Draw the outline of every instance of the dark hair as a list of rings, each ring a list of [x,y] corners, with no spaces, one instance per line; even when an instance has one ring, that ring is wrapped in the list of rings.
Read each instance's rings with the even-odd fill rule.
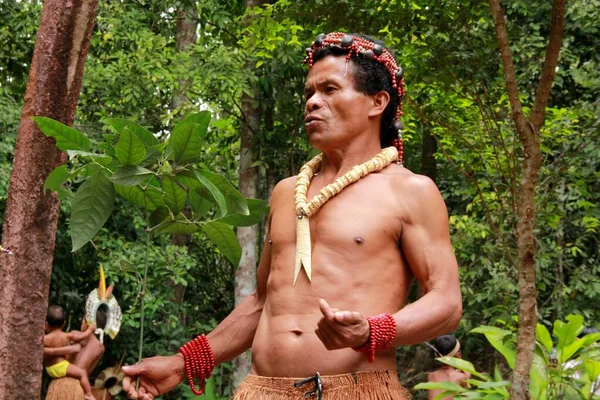
[[[355,82],[355,89],[360,92],[369,95],[373,95],[385,90],[390,95],[390,100],[382,116],[380,131],[380,141],[381,147],[387,147],[393,145],[393,140],[397,137],[398,133],[394,126],[395,115],[398,108],[399,102],[398,92],[393,87],[392,78],[384,65],[379,62],[367,59],[359,54],[353,54],[351,57],[353,67],[353,75]],[[313,56],[313,64],[328,56],[338,57],[347,55],[349,50],[336,46],[327,46],[317,50]],[[358,34],[350,34],[354,36],[368,40],[385,47],[383,41],[378,40],[366,35]]]
[[[65,321],[65,313],[62,307],[56,305],[52,305],[48,307],[46,321],[51,328],[60,328],[64,325]]]
[[[457,342],[457,338],[453,334],[444,335],[439,337],[435,340],[433,344],[441,356],[445,356],[449,354],[453,351],[455,347]]]
[[[96,316],[96,327],[102,329],[106,328],[107,318],[106,306],[104,307],[100,307],[97,309]]]

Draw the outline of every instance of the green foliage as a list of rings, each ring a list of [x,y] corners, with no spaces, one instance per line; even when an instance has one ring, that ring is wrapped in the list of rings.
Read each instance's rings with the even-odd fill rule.
[[[189,116],[176,126],[164,147],[152,140],[146,130],[133,122],[117,119],[104,120],[117,132],[117,137],[108,136],[108,140],[98,146],[107,153],[88,153],[90,143],[87,137],[74,129],[47,118],[35,117],[35,121],[42,132],[57,139],[57,147],[64,151],[78,149],[79,158],[70,172],[65,166],[60,166],[48,177],[45,187],[58,191],[62,183],[75,176],[85,179],[73,198],[71,216],[71,232],[74,252],[91,240],[104,225],[112,210],[116,192],[128,200],[153,212],[148,231],[156,233],[193,233],[203,226],[203,230],[219,247],[224,256],[236,266],[239,262],[242,252],[237,239],[224,217],[237,214],[257,222],[267,209],[263,201],[253,200],[252,216],[244,198],[225,177],[204,169],[193,169],[193,163],[200,161],[199,157],[210,119],[209,112],[201,112]],[[198,208],[197,199],[188,202],[189,191],[219,206],[214,218],[206,218],[207,208]],[[153,160],[144,167],[138,165],[144,161],[150,148],[153,152]],[[116,154],[116,160],[107,154]],[[195,215],[196,210],[201,211],[201,215]]]
[[[406,166],[419,174],[423,139],[432,135],[437,139],[436,163],[438,173],[436,181],[448,206],[453,244],[460,266],[464,311],[460,331],[468,331],[482,324],[513,332],[497,321],[510,320],[517,307],[515,211],[522,153],[518,148],[509,111],[493,25],[486,2],[464,3],[443,1],[435,6],[425,0],[279,1],[245,10],[242,2],[210,0],[198,3],[197,39],[187,52],[176,49],[176,20],[181,1],[128,1],[100,2],[74,128],[85,132],[92,147],[69,151],[69,164],[48,176],[44,190],[57,190],[62,200],[50,299],[72,310],[83,307],[83,300],[94,284],[97,262],[103,262],[116,286],[128,321],[118,339],[108,346],[107,360],[118,360],[127,348],[130,363],[136,343],[134,325],[139,323],[139,280],[145,247],[137,242],[146,235],[145,209],[150,213],[152,237],[146,306],[150,330],[145,347],[147,354],[168,354],[195,334],[212,328],[232,308],[232,268],[208,237],[204,225],[212,221],[236,227],[260,223],[267,206],[262,200],[245,199],[249,214],[230,212],[241,208],[201,171],[209,170],[236,184],[239,152],[239,129],[247,116],[241,113],[241,95],[250,93],[263,112],[260,128],[254,134],[252,145],[260,178],[260,199],[266,199],[275,181],[296,173],[310,150],[301,124],[303,84],[308,68],[300,64],[306,48],[318,33],[338,30],[360,32],[384,38],[406,71],[407,91],[404,120],[407,127],[405,151]],[[554,344],[546,326],[572,312],[596,323],[600,317],[597,300],[600,295],[599,235],[600,215],[598,100],[600,54],[595,50],[600,24],[600,1],[567,1],[565,35],[544,128],[540,132],[544,161],[538,182],[535,230],[540,352]],[[0,8],[0,215],[5,206],[22,101],[42,4],[38,1],[2,2]],[[503,2],[523,103],[531,104],[549,31],[549,2]],[[95,248],[84,246],[72,254],[69,222],[74,194],[90,176],[100,171],[110,178],[117,195],[113,212],[93,239]],[[485,362],[494,350],[481,335],[469,335],[463,343],[480,370],[493,370]],[[119,159],[115,148],[126,130],[144,144],[145,157],[119,150],[133,161]],[[213,114],[197,151],[184,152],[188,140],[192,149],[203,129],[186,123],[202,125],[208,113],[195,113],[188,120],[181,117],[200,108]],[[175,249],[164,232],[192,232],[194,240],[187,248]],[[511,334],[485,333],[510,357]],[[189,102],[175,108],[173,101],[175,91],[182,88]],[[227,384],[217,382],[217,393],[226,396]],[[185,281],[185,292],[181,298],[174,292]],[[584,370],[594,372],[595,364],[587,362]],[[180,210],[182,191],[186,192],[185,207]],[[503,380],[494,374],[492,383]]]
[[[542,400],[551,399],[586,399],[595,398],[593,392],[600,373],[600,363],[597,359],[600,355],[600,333],[589,334],[581,338],[577,338],[583,329],[583,317],[579,315],[569,315],[566,322],[558,320],[554,322],[553,334],[556,339],[554,343],[546,327],[540,324],[537,325],[536,334],[537,346],[531,371],[530,395],[532,399]],[[453,395],[455,398],[508,399],[510,382],[503,380],[497,367],[493,377],[488,374],[477,372],[471,363],[461,359],[442,357],[437,360],[454,368],[470,373],[473,377],[467,381],[471,389],[447,382],[437,383],[432,382],[419,384],[414,389],[436,389],[445,391],[441,397]],[[516,349],[516,329],[509,325],[506,329],[490,326],[480,326],[470,332],[483,334],[492,346],[504,356],[510,367],[514,369]]]

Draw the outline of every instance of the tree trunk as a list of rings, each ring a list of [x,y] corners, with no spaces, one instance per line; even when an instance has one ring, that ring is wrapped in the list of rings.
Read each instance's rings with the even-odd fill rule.
[[[13,165],[4,226],[3,246],[11,250],[13,255],[0,255],[0,342],[0,399],[32,399],[40,397],[42,364],[43,328],[46,314],[57,223],[59,200],[55,193],[44,193],[42,189],[45,179],[52,170],[65,161],[66,155],[55,148],[55,140],[42,134],[30,118],[32,116],[47,116],[72,126],[81,87],[85,61],[89,47],[98,0],[45,0],[43,8],[23,106]]]
[[[258,178],[257,168],[251,166],[253,162],[252,140],[254,133],[260,129],[262,111],[258,105],[258,99],[260,95],[260,89],[257,82],[252,90],[252,96],[244,93],[241,100],[241,108],[243,123],[241,129],[239,184],[241,194],[247,198],[257,198]],[[254,291],[256,284],[258,226],[254,226],[237,228],[237,237],[242,248],[242,256],[235,277],[235,302],[236,306],[246,297]],[[249,373],[251,366],[251,357],[250,352],[246,352],[232,360],[232,387],[234,391]],[[267,1],[261,0],[244,0],[244,6],[248,8],[262,5]],[[252,60],[245,68],[252,68]]]
[[[181,52],[188,52],[196,40],[196,32],[198,12],[195,1],[185,7],[177,11],[176,42],[177,49]],[[174,90],[171,104],[175,114],[185,110],[186,106],[193,107],[187,95],[188,88],[191,84],[191,77],[178,79],[178,87]],[[181,284],[173,284],[175,295],[175,302],[179,308],[179,320],[182,325],[185,325],[185,316],[183,312],[183,306],[185,291],[185,287]],[[171,234],[171,243],[177,246],[183,247],[187,247],[192,239],[192,234]],[[185,209],[184,212],[187,216],[189,210]]]
[[[254,98],[243,94],[241,107],[245,122],[242,126],[241,133],[240,166],[239,180],[240,192],[245,198],[257,198],[258,175],[256,167],[252,167],[253,159],[252,140],[254,133],[260,129],[261,115],[261,110],[258,106],[257,101],[260,92],[258,88],[254,88],[253,93]],[[237,236],[242,248],[242,256],[235,277],[235,302],[236,306],[245,298],[254,291],[256,284],[256,278],[258,233],[258,225],[237,228]],[[247,352],[233,360],[233,374],[232,378],[233,388],[237,388],[250,371],[251,363],[251,355]]]
[[[505,15],[498,0],[489,0],[504,70],[506,88],[511,108],[511,116],[523,147],[522,177],[520,182],[517,210],[518,281],[519,287],[519,324],[517,338],[517,354],[512,380],[511,399],[525,400],[529,398],[530,374],[535,346],[535,337],[537,318],[536,308],[535,247],[533,228],[535,219],[536,187],[537,175],[541,166],[541,156],[539,131],[544,122],[546,107],[554,80],[564,29],[565,0],[553,0],[551,16],[550,36],[540,80],[537,87],[531,114],[526,118],[522,110],[513,62],[505,22]]]
[[[181,52],[188,52],[196,40],[196,32],[198,13],[196,2],[187,6],[177,11],[176,47]],[[184,106],[191,103],[187,95],[188,89],[192,82],[192,77],[182,78],[178,80],[178,87],[174,90],[172,102],[172,108],[177,112]]]

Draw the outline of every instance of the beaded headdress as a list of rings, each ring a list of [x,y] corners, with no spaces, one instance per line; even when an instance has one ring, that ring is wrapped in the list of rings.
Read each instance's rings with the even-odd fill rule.
[[[398,66],[393,56],[383,45],[362,37],[339,32],[318,35],[309,48],[306,49],[307,56],[304,61],[312,68],[314,55],[319,49],[334,47],[348,52],[346,56],[346,60],[350,60],[353,55],[360,55],[366,59],[375,61],[383,65],[391,77],[393,89],[397,90],[399,103],[395,114],[394,127],[398,133],[398,137],[393,140],[393,145],[398,149],[398,164],[402,165],[403,155],[403,144],[402,133],[405,125],[399,120],[403,114],[402,107],[402,101],[405,95],[404,74],[404,69]]]

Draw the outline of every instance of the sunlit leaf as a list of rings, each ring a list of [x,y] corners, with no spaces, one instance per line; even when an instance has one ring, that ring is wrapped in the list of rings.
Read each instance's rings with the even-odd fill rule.
[[[56,147],[63,151],[72,150],[88,151],[92,145],[89,140],[85,135],[74,129],[50,118],[42,117],[32,117],[32,118],[42,132],[47,136],[54,137],[56,140]]]
[[[121,134],[125,128],[137,136],[147,147],[151,147],[159,144],[158,140],[152,133],[141,126],[135,122],[126,119],[116,118],[108,118],[103,120],[103,122],[109,124],[117,133]]]

